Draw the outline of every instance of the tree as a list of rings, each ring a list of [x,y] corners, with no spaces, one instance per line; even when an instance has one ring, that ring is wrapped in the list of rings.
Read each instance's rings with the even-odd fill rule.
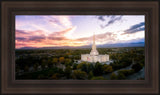
[[[89,63],[88,64],[88,72],[92,71],[93,73],[94,68],[93,64]]]
[[[58,58],[53,58],[52,62],[55,67],[58,63]]]
[[[60,57],[59,60],[60,63],[63,64],[64,64],[65,58],[64,57]]]
[[[103,67],[104,74],[105,73],[109,73],[113,71],[112,66],[104,64]]]
[[[72,60],[68,58],[66,59],[65,60],[65,64],[66,68],[67,66],[71,66],[72,64]]]
[[[56,74],[53,74],[51,78],[53,79],[57,79],[55,80],[59,79],[60,74],[58,73],[54,73]]]
[[[117,80],[117,77],[115,73],[112,73],[110,77],[111,80]]]
[[[70,66],[67,66],[65,69],[64,73],[68,80],[70,78],[72,70]]]
[[[90,71],[88,75],[88,79],[90,79],[94,76],[92,71]]]
[[[137,72],[141,70],[142,69],[142,65],[139,63],[135,63],[137,64],[132,65],[132,70],[133,68],[135,72]]]
[[[78,70],[74,70],[72,76],[73,79],[84,79],[82,80],[87,79],[87,73],[83,71]]]
[[[73,70],[76,70],[77,69],[77,65],[79,64],[74,63],[73,66]]]
[[[37,71],[38,67],[38,63],[37,63],[33,65],[35,71]]]
[[[98,61],[95,65],[94,71],[94,75],[97,76],[98,76],[102,75],[103,71],[101,62],[100,64]]]
[[[47,61],[43,59],[42,62],[41,67],[42,65],[43,70],[44,69],[47,62],[45,62]]]
[[[126,79],[125,75],[122,73],[118,73],[118,76],[117,76],[119,80],[121,80]]]
[[[92,77],[91,80],[104,80],[106,79],[102,76],[98,76],[96,77]]]
[[[28,72],[29,71],[29,67],[26,65],[24,69],[25,72]]]
[[[88,71],[87,66],[87,64],[82,64],[81,72],[82,71],[88,72],[86,71]]]
[[[82,69],[83,64],[86,64],[86,62],[81,62],[81,63],[77,65],[77,69]]]

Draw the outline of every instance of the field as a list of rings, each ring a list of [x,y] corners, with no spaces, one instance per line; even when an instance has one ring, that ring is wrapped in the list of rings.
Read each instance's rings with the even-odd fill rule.
[[[22,80],[27,79],[36,80],[40,79],[51,80],[144,80],[144,74],[145,60],[144,47],[125,47],[123,48],[99,48],[97,49],[100,55],[101,54],[108,54],[110,58],[110,64],[99,63],[99,62],[95,63],[83,62],[79,59],[81,59],[81,54],[89,54],[91,50],[91,49],[87,48],[81,49],[27,49],[18,49],[15,51],[16,57],[16,72],[16,80]],[[138,77],[133,77],[133,76],[137,76]]]

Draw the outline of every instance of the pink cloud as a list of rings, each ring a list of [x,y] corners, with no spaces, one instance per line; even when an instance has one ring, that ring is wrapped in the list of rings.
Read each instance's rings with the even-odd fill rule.
[[[44,31],[40,30],[32,31],[16,30],[16,48],[27,47],[41,47],[56,46],[79,46],[83,44],[83,45],[86,43],[77,42],[79,41],[75,40],[69,39],[65,37],[65,34],[71,31],[74,28],[69,28],[67,29],[66,29],[62,31],[57,32],[53,32],[53,33],[46,36]]]

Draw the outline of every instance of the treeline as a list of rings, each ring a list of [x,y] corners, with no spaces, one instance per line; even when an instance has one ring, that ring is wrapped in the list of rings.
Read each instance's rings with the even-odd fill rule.
[[[79,62],[81,54],[85,54],[90,52],[90,49],[72,49],[74,50],[68,49],[63,49],[57,50],[59,49],[49,50],[16,50],[16,57],[17,55],[16,62],[16,79],[83,79],[96,80],[100,80],[107,79],[103,76],[112,72],[110,79],[124,79],[128,76],[132,74],[141,70],[144,65],[144,48],[112,48],[114,49],[108,48],[109,49],[102,48],[98,48],[99,53],[102,54],[109,54],[110,58],[110,60],[114,60],[113,61],[110,65],[104,64],[98,62],[93,64],[94,63],[83,62]],[[117,72],[119,73],[112,73],[113,72],[122,68],[124,68],[131,65],[132,63],[134,64],[130,70],[121,70]]]
[[[57,66],[50,68],[40,71],[36,72],[28,73],[21,75],[20,75],[15,78],[20,79],[78,79],[82,80],[91,79],[89,80],[104,79],[102,80],[107,79],[102,76],[104,74],[105,74],[113,72],[112,66],[104,64],[102,64],[98,62],[93,64],[94,63],[82,62],[79,64],[77,64],[75,63],[71,65],[71,64],[66,65],[64,70],[61,68],[55,67]]]

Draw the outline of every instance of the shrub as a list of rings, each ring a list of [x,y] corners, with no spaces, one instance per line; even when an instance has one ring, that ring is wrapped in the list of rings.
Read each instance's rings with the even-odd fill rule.
[[[110,77],[111,80],[117,80],[117,77],[115,73],[112,73]]]
[[[92,77],[91,80],[107,80],[102,76],[98,76],[96,77]]]
[[[74,70],[72,76],[73,79],[84,79],[82,80],[87,79],[87,75],[86,72],[78,70]]]
[[[126,76],[130,75],[134,73],[134,70],[132,69],[128,70],[119,70],[118,73],[122,73]]]
[[[126,79],[125,75],[122,73],[118,73],[117,78],[120,80]]]
[[[137,63],[133,65],[132,68],[132,70],[133,68],[135,72],[137,72],[141,70],[142,69],[142,65],[139,63]]]

